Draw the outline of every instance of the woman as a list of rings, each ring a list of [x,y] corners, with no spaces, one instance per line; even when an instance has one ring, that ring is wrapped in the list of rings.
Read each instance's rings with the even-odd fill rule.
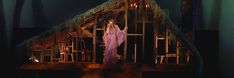
[[[105,33],[104,32],[103,40],[105,44],[105,48],[104,53],[103,63],[107,65],[116,64],[118,58],[117,57],[117,48],[120,44],[124,42],[127,32],[126,33],[127,27],[126,27],[122,30],[121,31],[119,27],[117,27],[119,26],[115,24],[114,20],[109,20],[107,27],[107,29]]]

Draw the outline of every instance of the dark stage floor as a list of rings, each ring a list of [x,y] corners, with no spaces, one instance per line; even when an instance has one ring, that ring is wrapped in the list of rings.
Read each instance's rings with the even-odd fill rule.
[[[25,64],[21,66],[19,73],[20,78],[170,78],[174,77],[187,78],[192,78],[192,71],[188,65],[182,64],[176,65],[178,64],[163,64],[151,65],[141,64],[143,65],[135,64],[124,64],[114,65],[107,67],[102,64],[88,63],[39,63],[35,64]]]

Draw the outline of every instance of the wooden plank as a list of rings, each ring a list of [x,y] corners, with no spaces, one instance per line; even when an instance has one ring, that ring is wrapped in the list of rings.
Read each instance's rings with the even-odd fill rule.
[[[190,60],[189,52],[190,53],[188,48],[186,54],[187,57],[186,60],[188,64]]]
[[[74,37],[72,37],[72,53],[71,51],[72,55],[71,53],[72,62],[74,62],[74,54],[73,56],[74,52]]]
[[[79,50],[78,45],[80,36],[79,38],[80,35],[78,34],[81,32],[80,27],[79,25],[77,28],[77,32],[76,35],[77,33],[76,44],[77,42],[76,51],[76,62],[78,62],[78,54]]]
[[[176,63],[179,64],[179,52],[180,48],[179,45],[179,41],[177,39],[176,44]]]
[[[158,26],[156,22],[155,30],[155,42],[156,46],[155,46],[158,50]],[[156,17],[155,20],[156,21]]]
[[[134,63],[136,63],[136,62],[137,56],[136,58],[137,54],[137,36],[142,36],[142,34],[127,34],[130,35],[134,36]],[[137,25],[138,27],[137,22],[137,17],[138,13],[137,12],[137,8],[135,8],[134,19],[134,28],[135,26],[134,32],[137,33],[137,27],[138,29]]]
[[[157,37],[157,40],[165,40],[165,38],[163,37]]]
[[[136,63],[137,55],[137,44],[135,42],[134,47],[134,63]]]
[[[143,36],[143,34],[127,34],[127,36]]]
[[[154,20],[153,27],[154,25],[153,29],[154,27],[154,47],[153,56],[153,60],[156,65],[157,61],[157,49],[158,51],[157,47],[159,46],[156,46],[157,44],[156,45],[157,41],[157,26],[155,20],[156,22],[156,18],[152,19]]]
[[[137,8],[135,8],[134,19],[134,28],[135,26],[134,32],[137,33],[137,25],[138,27],[137,23],[138,25],[137,21],[137,17],[138,13],[137,12]],[[136,38],[138,37],[134,37],[134,41],[136,44]]]
[[[143,33],[142,40],[143,40],[142,43],[143,47],[142,45],[142,63],[144,63],[144,58],[145,44],[145,27],[146,19],[146,15],[144,15],[148,12],[144,10],[146,9],[143,7],[144,13],[143,11],[143,16],[142,20],[143,18],[142,22],[143,20],[142,25],[143,26],[142,29]],[[144,1],[142,1],[142,4],[144,4]]]
[[[129,9],[128,4],[128,0],[126,0],[125,7],[125,20],[124,18],[125,22],[125,27],[128,27],[128,7]],[[127,46],[128,48],[127,43],[127,37],[129,36],[126,35],[125,39],[125,43],[124,46],[125,44],[124,49],[124,62],[126,62],[127,56]],[[127,30],[126,31],[127,33]]]
[[[55,49],[57,49],[56,45],[57,47],[57,41],[56,43],[57,39],[57,36],[55,31],[54,36],[54,43],[55,43],[53,47],[53,55],[57,50]],[[54,61],[55,60],[52,56],[52,61]],[[55,56],[55,58],[56,58],[56,57]]]
[[[40,62],[44,62],[44,48],[40,53]]]
[[[156,47],[155,54],[156,52],[155,57],[155,62],[157,63],[158,58],[157,60],[158,52],[158,27],[156,25],[155,33],[156,31],[155,36],[155,49]]]
[[[53,51],[51,46],[50,49],[50,62],[53,62]]]
[[[93,63],[97,62],[96,61],[96,34],[97,20],[97,16],[95,16],[95,22],[94,26],[95,24],[93,31],[93,54],[94,52],[93,59]]]
[[[166,32],[165,30],[166,33],[165,40],[166,38],[165,42],[165,46],[166,58],[166,63],[168,63],[168,56],[167,58],[168,50],[168,28],[166,26]]]
[[[154,23],[154,21],[152,21],[146,20],[145,23]],[[143,21],[136,21],[139,23],[143,23]]]

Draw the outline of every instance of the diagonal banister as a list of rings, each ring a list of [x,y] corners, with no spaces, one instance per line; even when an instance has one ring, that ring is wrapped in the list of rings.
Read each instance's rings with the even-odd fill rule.
[[[197,66],[198,67],[197,70],[197,75],[198,77],[196,78],[202,78],[202,77],[203,61],[201,56],[199,52],[195,46],[191,43],[189,41],[186,37],[181,31],[178,27],[178,26],[175,25],[169,17],[160,7],[155,1],[156,0],[146,0],[147,4],[150,4],[148,5],[152,6],[152,8],[156,18],[158,17],[162,17],[161,16],[163,17],[159,19],[165,22],[164,23],[166,22],[167,23],[171,25],[169,27],[175,31],[176,32],[174,32],[177,38],[179,38],[183,45],[187,47],[190,51],[193,56],[195,57]]]
[[[198,50],[186,37],[181,31],[178,27],[179,26],[176,26],[168,16],[169,15],[164,14],[165,20],[164,21],[168,20],[166,21],[172,26],[168,26],[175,31],[174,34],[179,38],[183,45],[189,49],[190,51],[188,52],[191,52],[194,57],[195,57],[197,65],[198,69],[197,67],[197,72],[198,78],[202,78],[202,73],[203,65],[203,61],[201,56]]]

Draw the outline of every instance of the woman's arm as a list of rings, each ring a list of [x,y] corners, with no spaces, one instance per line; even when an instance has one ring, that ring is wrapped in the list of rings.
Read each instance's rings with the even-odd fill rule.
[[[118,43],[118,46],[125,41],[126,36],[127,34],[126,30],[128,29],[126,28],[122,30],[119,30],[121,29],[117,26],[119,25],[115,25],[116,30],[116,34]]]

